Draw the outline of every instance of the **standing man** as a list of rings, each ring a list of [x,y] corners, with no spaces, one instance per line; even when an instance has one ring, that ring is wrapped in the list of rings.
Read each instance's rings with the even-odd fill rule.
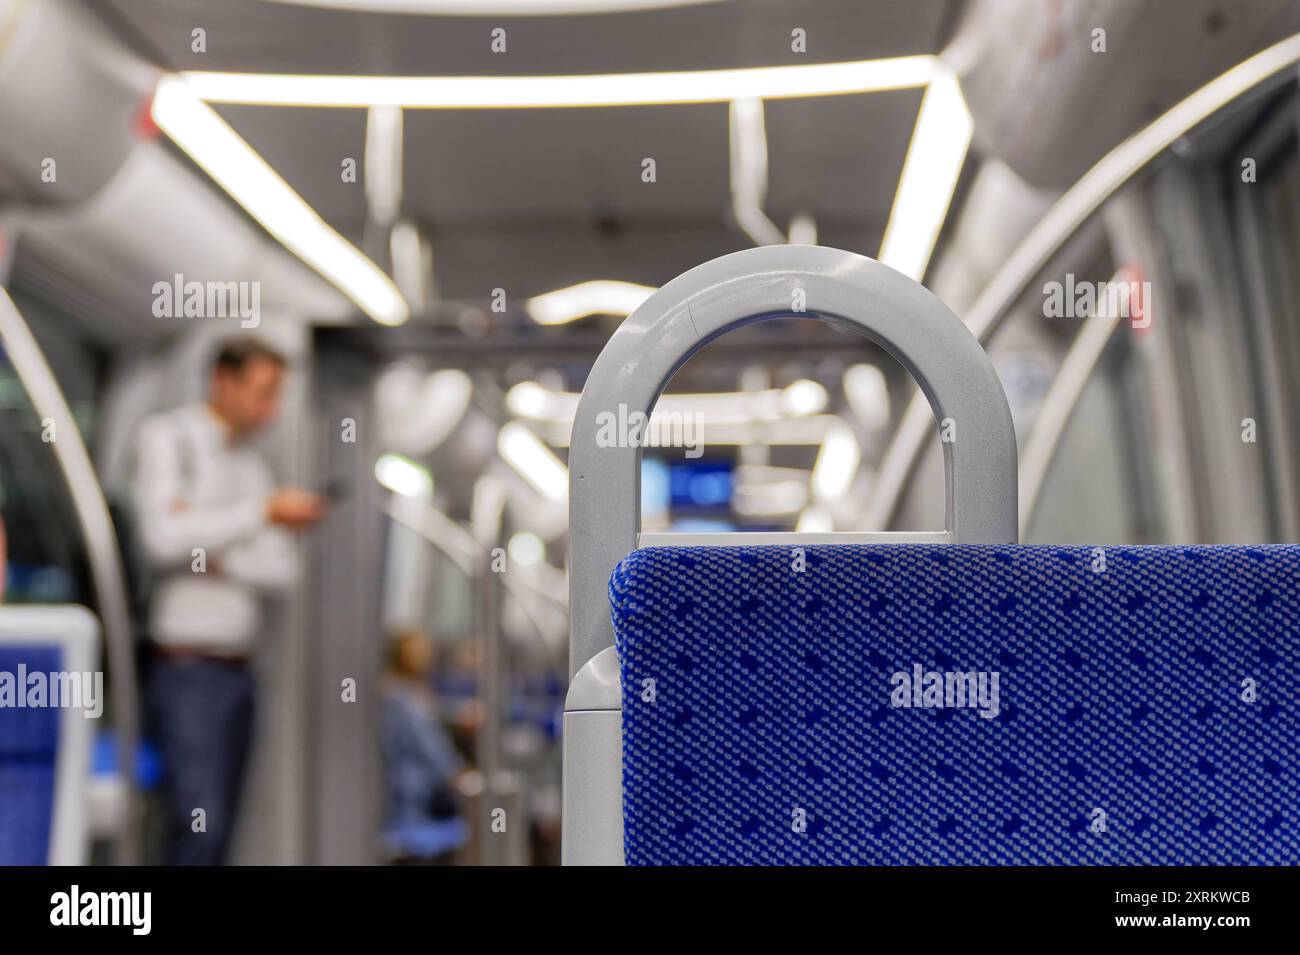
[[[149,418],[141,428],[134,494],[140,538],[153,572],[149,630],[154,650],[148,690],[148,705],[168,775],[169,864],[221,864],[225,859],[234,824],[252,734],[255,688],[250,662],[262,629],[262,595],[289,587],[297,577],[297,560],[290,531],[311,527],[324,515],[325,502],[320,495],[294,488],[275,489],[268,466],[247,440],[276,417],[286,368],[285,357],[262,341],[243,337],[223,343],[212,367],[207,400]]]

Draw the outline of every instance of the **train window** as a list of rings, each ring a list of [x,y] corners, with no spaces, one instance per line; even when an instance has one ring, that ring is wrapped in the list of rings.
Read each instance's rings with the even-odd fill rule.
[[[1080,397],[1072,419],[1062,435],[1035,508],[1022,536],[1025,542],[1143,544],[1162,540],[1168,537],[1168,521],[1162,513],[1152,451],[1157,445],[1157,409],[1146,403],[1138,385],[1141,357],[1131,340],[1121,335],[1112,341]]]
[[[1134,184],[1111,200],[1103,217],[1116,263],[1141,271],[1150,291],[1143,321],[1120,322],[1066,416],[1040,490],[1022,479],[1021,493],[1031,496],[1024,540],[1044,542],[1239,542],[1294,539],[1300,507],[1288,492],[1300,473],[1295,445],[1285,423],[1295,414],[1300,347],[1294,323],[1300,304],[1296,265],[1300,260],[1300,155],[1297,151],[1294,88],[1266,100],[1231,107],[1236,122],[1187,141],[1166,157],[1150,180]],[[1240,157],[1252,157],[1248,173]]]
[[[1232,240],[1224,251],[1236,267],[1235,294],[1244,317],[1252,364],[1253,402],[1237,425],[1246,434],[1251,424],[1263,480],[1259,501],[1272,518],[1264,539],[1293,540],[1300,534],[1300,502],[1290,490],[1300,478],[1300,453],[1291,423],[1300,404],[1295,385],[1300,373],[1300,257],[1300,95],[1293,86],[1266,107],[1248,136],[1223,153],[1223,177],[1234,184],[1223,192]],[[1252,159],[1251,175],[1247,176],[1242,156]]]
[[[0,354],[0,512],[3,516],[7,545],[7,575],[4,599],[12,603],[76,603],[95,607],[82,537],[73,506],[50,443],[57,438],[56,423],[40,419],[8,357]],[[86,407],[72,400],[74,415]],[[46,351],[53,361],[58,349]]]

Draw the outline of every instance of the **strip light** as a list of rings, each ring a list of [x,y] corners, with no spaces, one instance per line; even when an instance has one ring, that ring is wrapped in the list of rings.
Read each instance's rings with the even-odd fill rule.
[[[239,135],[214,112],[185,82],[173,76],[161,77],[152,104],[152,121],[279,242],[340,289],[376,322],[398,326],[410,317],[409,307],[394,284],[375,264],[328,225]]]
[[[525,531],[516,533],[510,537],[507,548],[510,559],[515,563],[524,566],[532,566],[543,560],[545,556],[545,546],[540,537],[533,533]]]
[[[937,65],[923,99],[878,257],[879,261],[919,281],[923,276],[943,225],[972,138],[973,121],[967,108],[956,77],[946,68]]]
[[[972,138],[973,124],[955,75],[930,54],[834,63],[721,70],[555,76],[456,76],[430,77],[267,74],[192,71],[179,74],[193,95],[206,102],[247,105],[341,108],[395,107],[420,109],[574,108],[745,101],[865,93],[918,88],[926,88],[878,257],[880,261],[917,280],[923,277],[946,216]],[[540,324],[562,324],[580,317],[539,296],[537,309],[529,308]],[[346,247],[377,273],[387,296],[401,298],[393,284],[354,248]],[[624,307],[621,301],[615,306],[604,303],[585,314]],[[213,120],[246,149],[245,144],[214,115]],[[589,288],[577,297],[594,294]]]
[[[771,99],[875,92],[925,87],[936,73],[936,59],[928,54],[893,58],[795,66],[780,66],[704,71],[542,76],[458,76],[428,77],[268,74],[193,71],[180,74],[196,96],[208,102],[248,105],[367,108],[375,106],[398,106],[408,108],[559,108],[725,102],[740,99]]]
[[[394,453],[385,453],[378,458],[374,467],[374,473],[377,481],[387,489],[401,496],[431,501],[433,493],[433,481],[428,469],[402,455]]]
[[[823,504],[842,499],[850,488],[860,463],[860,450],[854,433],[847,425],[840,423],[828,432],[815,462],[811,479],[815,499]]]
[[[824,387],[810,379],[800,379],[781,389],[774,388],[743,392],[677,393],[660,396],[653,410],[654,415],[698,415],[706,425],[728,422],[745,425],[782,419],[789,416],[802,417],[817,415],[826,408],[829,398]],[[506,406],[514,415],[536,421],[555,421],[571,427],[581,395],[575,392],[553,391],[532,380],[514,385],[506,394]]]
[[[629,315],[654,293],[654,288],[633,283],[610,280],[594,280],[555,290],[529,299],[526,308],[534,321],[542,325],[561,325],[589,316],[598,314],[624,317]]]
[[[498,451],[502,458],[545,497],[555,501],[567,500],[568,486],[568,472],[566,467],[552,451],[525,425],[516,420],[503,425],[498,435]]]
[[[538,16],[562,14],[585,14],[608,13],[676,7],[715,2],[719,0],[265,0],[283,4],[362,12],[454,16]]]

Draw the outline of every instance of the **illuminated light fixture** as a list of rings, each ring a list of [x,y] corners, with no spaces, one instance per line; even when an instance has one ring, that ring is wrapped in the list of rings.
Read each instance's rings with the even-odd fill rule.
[[[541,325],[561,325],[592,315],[602,314],[624,317],[629,315],[654,293],[654,288],[622,281],[596,280],[555,290],[529,299],[526,308],[533,320]]]
[[[716,2],[720,0],[264,0],[276,3],[360,12],[455,16],[540,16],[566,14],[601,14],[697,5]]]
[[[850,488],[860,462],[860,450],[855,436],[850,428],[841,422],[829,429],[816,459],[812,474],[812,483],[814,499],[820,502],[830,502],[842,499]]]
[[[945,219],[972,138],[973,121],[962,96],[957,78],[947,68],[937,65],[923,98],[878,257],[879,261],[919,281],[924,274]]]
[[[544,558],[545,548],[541,539],[536,535],[530,532],[519,532],[510,537],[507,547],[507,552],[510,560],[522,566],[529,566],[537,564]]]
[[[729,424],[746,425],[761,421],[775,422],[787,416],[806,417],[818,414],[827,406],[828,398],[825,388],[812,380],[802,379],[782,389],[767,389],[748,392],[682,393],[661,396],[654,408],[653,415],[698,415],[705,426]],[[513,386],[506,394],[506,405],[514,415],[532,420],[571,423],[580,397],[577,393],[552,391],[533,381],[526,381]]]
[[[828,398],[825,388],[816,382],[808,379],[801,379],[784,388],[783,395],[785,407],[792,415],[808,415],[815,414],[823,410],[826,406]]]
[[[524,424],[514,421],[502,426],[498,436],[498,451],[503,459],[544,496],[555,501],[565,500],[567,496],[568,474],[567,468],[543,442]]]
[[[433,497],[433,480],[428,470],[405,456],[393,453],[387,453],[380,456],[376,462],[374,472],[377,481],[384,487],[400,496],[428,501]]]
[[[801,512],[796,525],[796,532],[801,533],[829,533],[834,531],[833,522],[829,513],[823,507],[811,506],[806,508]]]
[[[860,423],[869,431],[883,430],[890,425],[891,405],[887,381],[879,366],[868,364],[853,365],[844,372],[843,387],[849,406]]]
[[[893,58],[795,66],[777,66],[718,70],[576,75],[403,77],[242,73],[193,71],[180,74],[194,94],[207,102],[249,105],[364,108],[375,106],[399,106],[407,108],[559,108],[729,102],[738,99],[773,99],[876,92],[925,87],[937,71],[934,56],[917,55]]]
[[[194,71],[180,74],[194,95],[207,102],[249,105],[354,108],[395,107],[419,109],[573,108],[748,101],[865,93],[925,88],[878,259],[917,280],[923,276],[941,229],[971,141],[973,123],[955,75],[933,55],[913,56],[831,63],[702,71],[536,76],[361,76],[239,73]],[[559,324],[562,319],[540,320],[544,324]]]
[[[533,420],[553,420],[571,423],[575,413],[579,396],[572,392],[552,391],[533,381],[524,381],[510,388],[506,394],[506,407],[515,415]]]
[[[384,325],[398,325],[409,319],[409,307],[394,284],[381,269],[328,225],[251,147],[180,79],[166,75],[159,81],[152,103],[151,118],[188,156],[278,241],[333,284],[374,320]]]
[[[554,399],[560,396],[556,393],[552,393],[534,381],[526,381],[513,386],[507,393],[506,400],[507,406],[513,414],[532,419],[540,419],[550,417],[548,412]]]

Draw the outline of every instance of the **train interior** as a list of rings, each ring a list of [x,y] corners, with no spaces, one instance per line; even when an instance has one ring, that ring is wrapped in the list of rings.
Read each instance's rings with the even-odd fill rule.
[[[409,651],[459,763],[448,824],[422,831],[420,854],[461,865],[556,865],[561,859],[561,720],[569,679],[569,443],[579,397],[605,341],[654,291],[700,263],[756,246],[822,245],[870,256],[923,284],[967,325],[989,355],[1010,405],[1018,447],[1020,541],[1057,544],[1268,543],[1300,540],[1300,50],[1300,8],[1288,0],[1043,3],[1026,0],[590,2],[374,3],[327,0],[0,0],[0,489],[8,607],[81,604],[93,613],[107,696],[80,787],[78,861],[103,865],[163,859],[165,762],[146,711],[146,586],[136,565],[136,443],[146,418],[204,397],[214,350],[228,336],[251,332],[289,357],[278,419],[254,441],[278,483],[312,489],[330,501],[320,526],[295,538],[299,580],[269,603],[255,659],[258,711],[231,863],[381,865],[413,852],[389,823],[383,695],[395,660]],[[654,533],[940,531],[944,521],[944,443],[908,370],[882,346],[798,314],[724,334],[673,376],[639,467],[641,530]],[[1120,308],[1091,289],[1134,288]],[[211,315],[213,289],[233,304]]]

